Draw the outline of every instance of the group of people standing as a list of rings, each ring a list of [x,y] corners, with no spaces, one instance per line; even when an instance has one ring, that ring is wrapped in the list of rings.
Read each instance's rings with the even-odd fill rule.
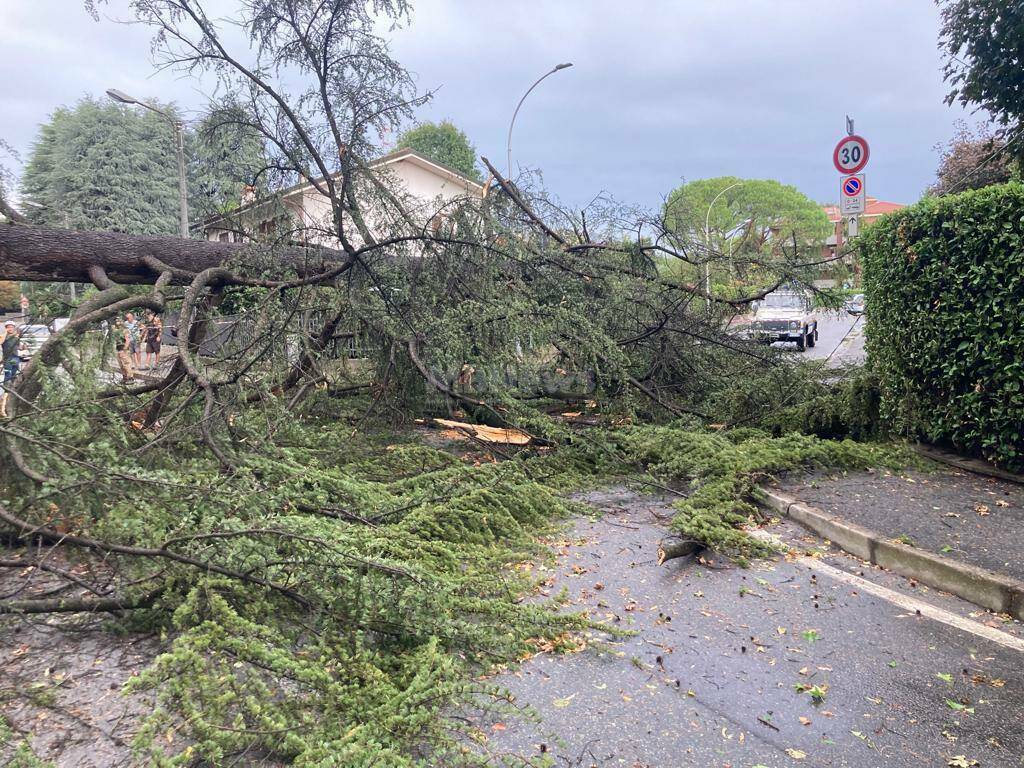
[[[163,326],[160,316],[150,310],[143,321],[138,320],[134,313],[130,312],[115,321],[113,328],[114,345],[119,366],[125,383],[134,382],[136,370],[153,370],[159,367],[160,361]]]

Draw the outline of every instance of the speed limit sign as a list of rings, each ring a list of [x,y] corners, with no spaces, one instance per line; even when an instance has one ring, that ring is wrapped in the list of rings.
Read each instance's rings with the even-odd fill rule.
[[[860,172],[867,163],[867,159],[871,152],[867,147],[867,142],[862,137],[850,135],[842,138],[833,152],[833,164],[840,173],[850,174]]]
[[[833,155],[834,165],[839,172],[845,174],[856,174],[866,166],[870,154],[868,145],[865,139],[856,135],[848,135],[839,141],[834,150]]]

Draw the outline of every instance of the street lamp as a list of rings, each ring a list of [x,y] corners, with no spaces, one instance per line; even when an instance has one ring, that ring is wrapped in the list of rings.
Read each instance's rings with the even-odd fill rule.
[[[720,191],[712,200],[708,207],[705,224],[705,246],[706,250],[705,259],[705,290],[707,294],[707,304],[710,309],[711,297],[710,299],[711,289],[710,262],[708,260],[711,251],[710,240],[710,217],[713,206],[722,195],[731,189],[743,184],[745,182],[740,181],[729,185]]]
[[[513,127],[519,110],[526,98],[535,87],[546,78],[559,71],[573,66],[572,63],[562,63],[557,65],[534,82],[519,101],[514,112],[509,126],[507,140],[507,165],[506,172],[507,176],[511,177],[511,144]]]
[[[182,121],[176,119],[166,112],[128,95],[118,89],[109,89],[105,92],[113,100],[120,103],[131,105],[138,105],[155,113],[171,124],[175,132],[178,173],[179,197],[179,235],[186,240],[189,236],[187,191],[184,153],[184,125]]]

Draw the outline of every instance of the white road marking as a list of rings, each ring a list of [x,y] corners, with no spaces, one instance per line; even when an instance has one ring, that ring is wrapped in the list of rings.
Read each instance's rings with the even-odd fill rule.
[[[795,561],[817,572],[844,583],[854,586],[859,590],[887,601],[907,611],[918,612],[923,616],[1024,654],[1024,639],[1015,636],[937,607],[931,604],[888,588],[825,563],[819,559],[807,556],[800,556]],[[761,531],[749,531],[754,535],[781,545],[786,546],[777,536]]]

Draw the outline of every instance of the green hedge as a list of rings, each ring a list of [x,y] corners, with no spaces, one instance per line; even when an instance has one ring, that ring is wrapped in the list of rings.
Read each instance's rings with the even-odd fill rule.
[[[881,386],[880,417],[897,431],[981,455],[1014,469],[1024,468],[1024,185],[1015,182],[942,198],[930,198],[884,218],[864,234],[860,244],[868,306],[867,349]]]

